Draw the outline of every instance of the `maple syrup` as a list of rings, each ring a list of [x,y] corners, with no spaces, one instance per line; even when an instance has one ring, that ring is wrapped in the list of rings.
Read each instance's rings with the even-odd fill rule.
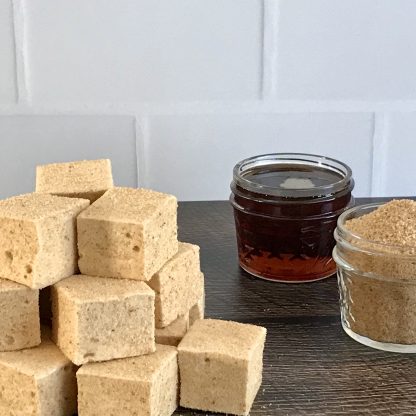
[[[325,278],[336,272],[336,266],[331,255],[335,243],[333,235],[339,215],[353,205],[352,190],[354,186],[351,169],[342,162],[321,156],[302,154],[269,154],[246,159],[235,165],[230,199],[234,209],[239,260],[240,266],[252,275],[269,280],[285,282],[308,282]]]

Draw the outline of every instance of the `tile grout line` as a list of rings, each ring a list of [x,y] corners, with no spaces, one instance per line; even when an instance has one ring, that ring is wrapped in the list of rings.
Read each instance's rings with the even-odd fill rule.
[[[138,150],[139,146],[138,139],[138,132],[140,128],[139,121],[137,116],[134,116],[134,140],[135,158],[136,164],[135,168],[136,174],[136,182],[135,187],[139,187],[140,178],[139,169],[139,165],[138,156],[139,152]]]
[[[416,112],[416,100],[387,102],[339,101],[328,101],[314,102],[306,100],[293,102],[284,100],[248,100],[250,101],[220,102],[201,101],[199,102],[185,101],[173,103],[147,103],[143,102],[131,103],[61,103],[57,102],[51,103],[39,103],[29,107],[26,103],[0,105],[0,115],[69,115],[74,114],[133,115],[187,115],[210,114],[217,115],[258,113],[265,114],[289,114],[312,113],[353,113],[360,114],[365,113]]]
[[[147,162],[146,154],[148,146],[149,126],[149,121],[148,116],[136,115],[135,118],[135,134],[136,156],[137,185],[139,187],[148,187],[148,178],[146,160]]]
[[[384,195],[385,181],[385,168],[387,160],[387,150],[388,138],[387,140],[389,125],[389,115],[383,112],[384,113],[374,113],[374,129],[372,143],[372,160],[371,183],[371,196],[374,197]]]
[[[12,0],[14,36],[15,50],[15,62],[17,98],[17,102],[25,106],[29,104],[31,99],[29,91],[29,81],[27,63],[26,31],[26,24],[24,0]]]
[[[374,196],[374,186],[375,174],[374,170],[375,150],[375,140],[376,120],[376,113],[373,113],[372,118],[372,124],[371,145],[371,164],[369,176],[370,182],[370,196]]]
[[[277,61],[278,49],[278,31],[279,9],[279,4],[277,0],[263,0],[263,32],[262,65],[262,96],[263,100],[272,99],[276,94]]]

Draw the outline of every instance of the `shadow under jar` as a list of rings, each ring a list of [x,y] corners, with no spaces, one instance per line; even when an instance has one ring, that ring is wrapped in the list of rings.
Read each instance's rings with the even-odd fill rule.
[[[335,242],[333,235],[339,215],[353,205],[352,190],[354,186],[351,169],[343,163],[333,159],[316,155],[292,153],[290,154],[270,154],[252,157],[239,162],[234,168],[230,200],[234,209],[239,260],[240,266],[249,273],[257,277],[273,281],[299,283],[323,279],[335,273],[336,267],[331,255]]]

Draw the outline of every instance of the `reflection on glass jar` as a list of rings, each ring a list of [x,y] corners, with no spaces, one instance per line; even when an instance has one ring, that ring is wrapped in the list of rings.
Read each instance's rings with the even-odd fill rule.
[[[239,259],[240,266],[252,275],[269,280],[285,282],[305,282],[317,280],[330,276],[335,272],[335,266],[331,254],[335,243],[333,233],[339,215],[353,204],[352,191],[354,184],[350,168],[339,161],[321,156],[302,154],[270,154],[249,158],[239,163],[234,167],[230,199],[234,209]]]

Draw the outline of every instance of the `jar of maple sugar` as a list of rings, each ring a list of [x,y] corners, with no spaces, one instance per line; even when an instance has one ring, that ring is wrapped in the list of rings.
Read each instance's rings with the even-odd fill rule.
[[[294,283],[314,281],[328,277],[337,271],[331,255],[335,242],[333,234],[339,215],[353,205],[352,190],[354,186],[351,169],[345,163],[323,156],[294,153],[282,154],[277,153],[252,157],[239,162],[234,168],[230,200],[234,209],[239,261],[240,266],[249,273],[257,277],[273,281]]]
[[[335,232],[336,244],[333,253],[338,269],[338,281],[340,296],[341,320],[344,331],[355,340],[367,346],[386,351],[416,353],[416,202],[408,200],[398,200],[385,203],[376,203],[354,207],[341,215]]]

